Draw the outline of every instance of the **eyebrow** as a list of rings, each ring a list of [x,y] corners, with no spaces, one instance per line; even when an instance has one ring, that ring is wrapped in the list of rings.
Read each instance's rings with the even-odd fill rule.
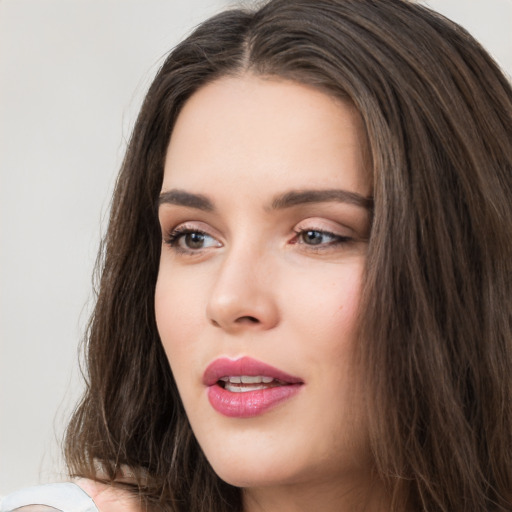
[[[329,202],[333,201],[351,204],[372,212],[373,206],[373,198],[364,196],[357,193],[340,189],[327,189],[325,190],[293,190],[277,196],[273,199],[270,206],[269,210],[279,210],[305,204],[316,203]],[[177,189],[173,189],[161,193],[158,202],[158,206],[165,204],[172,204],[207,211],[215,211],[214,203],[207,197],[201,194],[192,193]]]
[[[271,205],[271,209],[284,209],[303,204],[314,203],[329,202],[333,201],[351,204],[365,209],[369,211],[373,210],[373,198],[364,196],[357,193],[340,189],[328,189],[326,190],[296,190],[287,192],[274,198]]]
[[[171,204],[207,211],[214,211],[214,206],[211,200],[205,196],[201,194],[190,193],[179,189],[174,189],[172,190],[161,193],[158,200],[158,206],[165,204]]]

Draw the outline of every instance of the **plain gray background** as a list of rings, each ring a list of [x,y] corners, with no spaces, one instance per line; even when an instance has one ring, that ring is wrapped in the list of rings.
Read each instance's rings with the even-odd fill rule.
[[[0,309],[0,495],[21,486],[65,478],[58,442],[80,390],[77,349],[92,303],[91,274],[115,178],[140,102],[165,53],[200,21],[234,2],[226,0],[0,0]],[[507,72],[512,75],[512,0],[431,0],[426,3],[469,29],[490,51]]]

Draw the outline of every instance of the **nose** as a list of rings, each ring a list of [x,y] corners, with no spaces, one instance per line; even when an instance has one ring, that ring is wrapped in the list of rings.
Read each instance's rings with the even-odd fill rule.
[[[217,277],[211,290],[206,310],[207,318],[212,325],[232,334],[240,333],[246,331],[263,331],[275,327],[279,321],[279,313],[270,261],[263,254],[259,255],[247,248],[232,251],[221,264]]]

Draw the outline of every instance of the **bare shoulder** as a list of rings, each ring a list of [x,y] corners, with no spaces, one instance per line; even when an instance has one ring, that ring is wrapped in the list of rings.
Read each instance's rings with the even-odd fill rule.
[[[84,479],[78,479],[73,481],[86,492],[95,502],[100,512],[145,512],[145,509],[138,498],[127,490],[115,487],[107,484],[103,484],[92,480]]]

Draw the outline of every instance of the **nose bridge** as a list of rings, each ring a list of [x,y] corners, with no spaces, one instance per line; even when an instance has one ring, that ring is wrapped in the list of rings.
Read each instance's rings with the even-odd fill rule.
[[[278,318],[278,310],[277,305],[271,284],[272,264],[268,253],[249,241],[245,243],[241,241],[229,249],[224,259],[220,265],[217,277],[211,289],[206,313],[209,320],[212,324],[232,332],[247,329],[269,329],[276,325]]]

